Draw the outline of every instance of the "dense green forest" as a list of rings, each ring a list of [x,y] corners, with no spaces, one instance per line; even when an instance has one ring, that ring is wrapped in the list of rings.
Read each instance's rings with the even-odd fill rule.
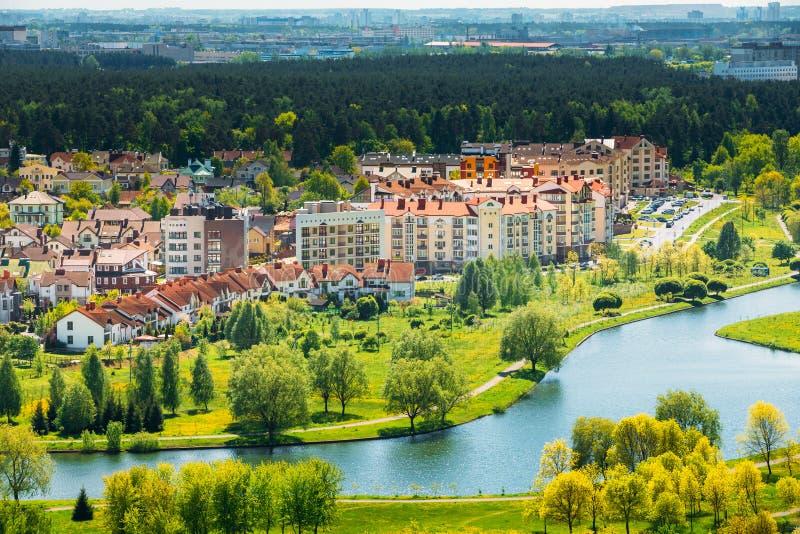
[[[0,144],[10,137],[41,154],[63,149],[125,148],[164,152],[171,160],[181,164],[189,157],[206,155],[214,148],[256,148],[271,140],[294,150],[294,164],[301,166],[323,159],[337,145],[352,144],[357,152],[382,148],[391,140],[410,139],[418,151],[457,152],[462,140],[487,141],[518,139],[541,141],[642,133],[668,147],[673,165],[682,166],[699,158],[708,160],[726,131],[771,132],[778,127],[793,132],[798,130],[800,83],[772,82],[749,83],[705,78],[667,68],[657,62],[636,58],[531,57],[518,54],[481,54],[368,58],[334,61],[304,61],[132,69],[98,68],[94,65],[24,64],[0,56],[4,79],[0,93]]]

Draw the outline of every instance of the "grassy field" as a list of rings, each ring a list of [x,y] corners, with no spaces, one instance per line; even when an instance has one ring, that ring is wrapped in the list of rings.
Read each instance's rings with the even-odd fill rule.
[[[771,348],[786,350],[800,353],[800,312],[792,312],[738,322],[719,329],[716,333],[722,337],[753,343]]]

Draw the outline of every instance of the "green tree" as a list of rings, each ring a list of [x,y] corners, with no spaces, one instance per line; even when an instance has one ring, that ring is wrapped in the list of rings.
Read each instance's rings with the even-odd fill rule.
[[[319,171],[312,171],[304,181],[305,191],[313,195],[318,199],[323,200],[335,200],[347,197],[347,193],[334,176],[330,174]]]
[[[328,405],[332,392],[331,359],[331,352],[325,348],[317,351],[309,360],[309,370],[311,374],[311,388],[322,398],[324,405],[324,413],[328,414]]]
[[[706,285],[702,281],[690,279],[686,283],[684,289],[684,297],[688,298],[692,300],[701,300],[707,296],[708,292]]]
[[[144,411],[151,405],[157,403],[157,389],[155,369],[151,352],[141,348],[137,353],[134,363],[133,376],[133,397],[140,410]]]
[[[600,292],[594,300],[592,304],[595,311],[603,313],[610,309],[619,309],[622,304],[622,299],[617,293],[611,292]]]
[[[68,387],[64,395],[63,402],[59,409],[58,418],[60,424],[66,434],[75,435],[90,427],[95,419],[96,413],[95,403],[88,388],[83,383],[75,383]]]
[[[94,518],[94,509],[90,502],[86,492],[85,487],[82,487],[73,509],[71,518],[73,522],[89,521]]]
[[[42,401],[38,401],[32,418],[31,427],[34,432],[38,435],[46,435],[49,431],[49,424],[42,405]]]
[[[350,146],[340,145],[333,149],[329,159],[331,163],[339,168],[343,174],[351,175],[356,173],[357,169],[357,159],[353,150]]]
[[[707,474],[703,486],[703,496],[713,510],[715,527],[720,523],[721,514],[726,511],[733,491],[730,470],[724,463],[721,462],[711,468]]]
[[[683,283],[679,280],[675,278],[665,278],[654,285],[654,293],[659,298],[665,298],[669,303],[674,296],[683,292]]]
[[[121,451],[121,442],[123,431],[123,424],[118,421],[112,421],[108,423],[106,431],[107,447],[107,451],[110,452],[116,453]]]
[[[202,354],[198,354],[192,369],[192,379],[190,389],[190,394],[196,406],[203,405],[204,409],[208,412],[208,402],[214,398],[214,383],[213,376],[208,366],[206,359]]]
[[[579,467],[595,463],[605,477],[606,470],[610,467],[609,452],[614,444],[613,433],[615,423],[607,418],[593,417],[589,418],[581,416],[577,419],[573,426],[571,440],[571,447],[575,452],[577,459],[575,464]]]
[[[261,463],[253,469],[251,481],[251,492],[254,503],[253,524],[268,533],[274,527],[284,520],[283,512],[284,508],[282,497],[286,471],[288,467],[284,462]]]
[[[388,152],[393,154],[408,155],[412,154],[416,149],[416,148],[413,142],[407,139],[391,139],[386,142]]]
[[[789,427],[782,412],[772,404],[762,401],[758,401],[750,407],[745,433],[737,438],[748,453],[762,456],[767,466],[769,475],[771,475],[771,465],[772,453],[785,442]]]
[[[458,405],[465,401],[468,397],[470,391],[466,377],[452,362],[440,357],[436,357],[431,361],[433,365],[433,370],[436,380],[437,385],[435,405],[440,424],[444,425],[446,421],[446,416]]]
[[[58,411],[63,401],[63,396],[66,389],[66,385],[64,380],[63,373],[57,365],[53,370],[49,382],[49,393],[48,416],[51,426],[54,425],[56,420]]]
[[[339,491],[342,478],[342,473],[336,466],[318,459],[314,458],[287,467],[282,486],[282,501],[286,520],[298,533],[308,529],[315,532],[329,528],[336,516],[336,498]]]
[[[718,237],[715,249],[715,257],[721,261],[729,259],[736,259],[739,255],[741,244],[740,238],[733,222],[727,221],[723,226]]]
[[[361,396],[368,392],[368,383],[364,363],[356,359],[350,351],[345,349],[338,352],[332,356],[329,366],[330,390],[331,394],[340,402],[341,408],[341,415],[344,416],[347,404],[352,400]]]
[[[8,423],[11,424],[13,417],[19,415],[22,404],[22,391],[20,383],[12,363],[10,354],[7,352],[0,366],[0,416],[6,416]]]
[[[312,329],[308,329],[305,333],[300,344],[300,348],[302,353],[305,358],[309,357],[312,351],[318,350],[320,347],[320,337],[316,330]]]
[[[176,345],[174,349],[168,348],[164,353],[161,369],[161,396],[164,407],[170,409],[172,414],[175,415],[176,409],[180,406],[181,398],[181,390],[179,360],[179,349]]]
[[[392,360],[402,359],[408,359],[429,360],[435,357],[441,357],[448,359],[441,336],[434,331],[428,331],[412,329],[395,342],[392,347]]]
[[[72,163],[73,169],[77,172],[85,172],[95,170],[97,169],[97,166],[90,155],[84,152],[78,152],[73,154],[72,159]]]
[[[308,414],[307,401],[308,382],[304,362],[300,357],[282,348],[270,346],[259,345],[234,360],[227,394],[233,414],[238,418],[254,418],[260,421],[268,431],[270,440],[273,440],[277,431],[292,425],[305,422]]]
[[[788,149],[789,133],[783,129],[775,129],[772,134],[772,145],[776,163],[778,168],[782,169],[786,166],[788,155]]]
[[[707,285],[707,290],[715,295],[726,292],[728,288],[727,283],[719,279],[710,279]]]
[[[669,390],[666,394],[658,395],[655,410],[655,419],[663,421],[673,419],[684,431],[695,429],[708,438],[711,444],[720,445],[720,438],[721,426],[719,418],[719,412],[709,406],[701,394],[695,391]]]
[[[758,498],[765,486],[762,480],[761,472],[751,460],[745,460],[737,463],[734,467],[732,481],[733,487],[739,494],[740,501],[750,508],[753,514],[757,514],[759,510]]]
[[[794,246],[790,243],[786,241],[777,241],[773,247],[772,252],[772,257],[782,262],[787,262],[795,257],[795,250]]]
[[[357,194],[369,188],[370,184],[367,178],[363,176],[359,176],[355,183],[353,187],[353,195]]]
[[[0,473],[0,486],[5,494],[10,494],[18,504],[21,496],[32,495],[38,492],[47,493],[53,469],[53,463],[45,449],[45,445],[37,441],[37,437],[28,427],[4,425],[0,427]]]
[[[112,205],[117,206],[119,203],[121,192],[121,188],[118,182],[115,180],[107,193],[108,200]]]
[[[249,466],[238,460],[228,460],[213,463],[213,469],[215,473],[213,490],[214,522],[217,530],[229,534],[251,532],[253,510],[251,505],[250,482],[252,472]]]
[[[411,360],[402,358],[393,361],[390,367],[384,387],[384,396],[386,400],[388,412],[405,414],[409,418],[412,435],[416,431],[415,420],[419,415],[423,415],[435,405],[437,394],[437,383],[431,359],[427,361]]]
[[[99,414],[104,410],[107,392],[110,386],[108,382],[99,352],[94,345],[90,345],[86,355],[81,366],[81,371],[85,384],[91,395],[95,408],[95,412]]]
[[[190,462],[182,465],[178,478],[178,486],[176,496],[176,506],[177,512],[187,532],[195,534],[208,534],[213,531],[214,513],[214,498],[215,474],[211,465],[204,462]]]
[[[530,360],[534,374],[537,363],[541,362],[549,369],[558,368],[563,357],[563,333],[559,326],[558,320],[549,312],[529,306],[515,310],[508,318],[502,334],[500,349],[500,358],[505,361],[511,361]]]

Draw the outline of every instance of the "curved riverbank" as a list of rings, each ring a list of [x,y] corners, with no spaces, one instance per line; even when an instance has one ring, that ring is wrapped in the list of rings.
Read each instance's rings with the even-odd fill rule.
[[[800,312],[791,312],[730,324],[716,331],[716,335],[723,338],[756,345],[772,349],[800,353],[800,339],[797,334],[800,330]]]
[[[393,415],[383,418],[329,426],[291,429],[283,432],[277,441],[270,442],[265,434],[226,434],[191,436],[159,436],[159,444],[162,451],[176,451],[212,449],[301,446],[306,445],[328,445],[337,443],[366,441],[413,436],[408,428],[400,427],[395,423],[408,419],[403,415]],[[525,371],[525,360],[510,365],[488,381],[470,391],[470,410],[457,409],[453,412],[451,420],[446,425],[428,426],[422,425],[415,435],[423,435],[451,429],[480,419],[490,415],[502,413],[528,395],[538,385],[528,376],[516,377],[519,371]],[[682,301],[656,305],[610,317],[602,317],[577,325],[570,330],[566,338],[567,355],[597,333],[620,326],[730,300],[751,293],[794,282],[795,278],[791,274],[733,288],[721,299],[710,298],[700,304]],[[45,440],[50,453],[80,453],[80,440]],[[89,452],[103,453],[103,449]],[[98,438],[97,443],[101,444],[105,441]]]

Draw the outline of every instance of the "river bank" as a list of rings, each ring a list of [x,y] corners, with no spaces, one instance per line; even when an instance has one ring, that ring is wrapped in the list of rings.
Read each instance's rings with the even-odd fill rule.
[[[406,425],[406,416],[394,415],[378,419],[333,425],[325,427],[292,429],[281,433],[277,439],[271,442],[265,434],[229,434],[186,436],[158,436],[160,449],[177,451],[195,449],[272,447],[312,445],[321,445],[412,436]],[[490,415],[502,413],[528,395],[537,385],[529,370],[525,369],[525,362],[521,361],[508,366],[494,377],[471,391],[468,404],[453,411],[447,425],[434,425],[430,422],[419,425],[417,436],[457,427]],[[741,296],[794,282],[795,278],[791,274],[773,278],[732,288],[721,298],[707,298],[699,302],[677,301],[628,311],[616,316],[602,317],[577,325],[568,332],[565,340],[567,355],[596,333],[619,326],[729,300]],[[81,440],[45,441],[49,453],[81,453]],[[104,453],[101,447],[105,440],[98,439],[96,449],[87,453]]]

